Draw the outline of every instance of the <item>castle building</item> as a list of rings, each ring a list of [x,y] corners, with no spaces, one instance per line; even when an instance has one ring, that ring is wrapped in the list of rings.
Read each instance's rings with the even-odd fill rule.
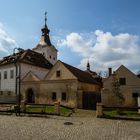
[[[90,65],[89,63],[87,71],[83,71],[59,60],[57,60],[57,50],[51,42],[49,35],[50,31],[47,26],[47,19],[45,13],[45,24],[41,31],[42,31],[41,39],[37,46],[31,50],[30,49],[24,50],[23,49],[18,52],[11,55],[3,58],[0,62],[0,99],[2,98],[3,102],[6,98],[16,97],[20,95],[20,100],[24,100],[28,103],[47,104],[52,104],[57,101],[58,101],[63,105],[71,107],[75,107],[88,109],[92,109],[96,107],[96,103],[100,100],[100,91],[101,85],[94,77],[97,73],[90,71]]]

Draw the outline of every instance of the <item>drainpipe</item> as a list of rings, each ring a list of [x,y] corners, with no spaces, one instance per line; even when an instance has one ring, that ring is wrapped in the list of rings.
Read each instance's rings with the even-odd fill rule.
[[[18,101],[19,113],[18,111],[20,117],[20,108],[21,102],[21,98],[20,85],[20,81],[21,75],[20,77],[21,69],[20,62],[18,65],[19,67],[19,71],[17,79],[18,77],[18,88],[19,86],[18,91]]]
[[[1,70],[0,72],[0,92],[1,90]]]
[[[15,80],[15,93],[17,97],[17,71],[18,73],[17,67],[17,63],[15,61],[15,69],[16,67],[15,75],[16,73]]]
[[[20,63],[15,62],[16,71],[15,74],[16,72],[15,86],[15,93],[18,98],[17,107],[18,105],[18,113],[20,116],[20,104],[21,100],[20,87],[20,74],[21,70]]]

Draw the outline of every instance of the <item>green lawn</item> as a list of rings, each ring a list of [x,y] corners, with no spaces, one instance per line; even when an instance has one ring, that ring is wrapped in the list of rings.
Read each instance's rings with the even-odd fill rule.
[[[139,115],[138,111],[121,111],[121,114],[118,114],[117,110],[112,110],[110,111],[103,111],[104,115],[104,117],[111,118],[112,117],[121,116],[125,116],[131,118],[131,117],[135,117],[140,118],[140,113]]]
[[[26,108],[26,112],[39,112],[37,113],[41,112],[50,113],[55,113],[55,107],[53,106],[45,106],[47,107],[39,106],[27,106]],[[60,115],[65,116],[67,116],[70,112],[71,114],[72,110],[64,107],[60,107]]]

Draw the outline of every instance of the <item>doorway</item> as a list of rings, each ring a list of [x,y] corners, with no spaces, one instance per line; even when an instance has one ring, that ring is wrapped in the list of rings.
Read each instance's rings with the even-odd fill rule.
[[[27,103],[35,103],[35,95],[31,87],[29,90],[28,88],[26,99]]]

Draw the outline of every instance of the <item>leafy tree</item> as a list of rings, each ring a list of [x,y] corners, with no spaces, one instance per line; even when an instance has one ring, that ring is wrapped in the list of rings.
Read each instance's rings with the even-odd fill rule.
[[[117,101],[119,105],[122,105],[124,101],[125,100],[123,95],[120,90],[120,84],[116,74],[115,72],[112,76],[113,76],[112,83],[112,92],[115,96],[116,98],[117,96]]]

